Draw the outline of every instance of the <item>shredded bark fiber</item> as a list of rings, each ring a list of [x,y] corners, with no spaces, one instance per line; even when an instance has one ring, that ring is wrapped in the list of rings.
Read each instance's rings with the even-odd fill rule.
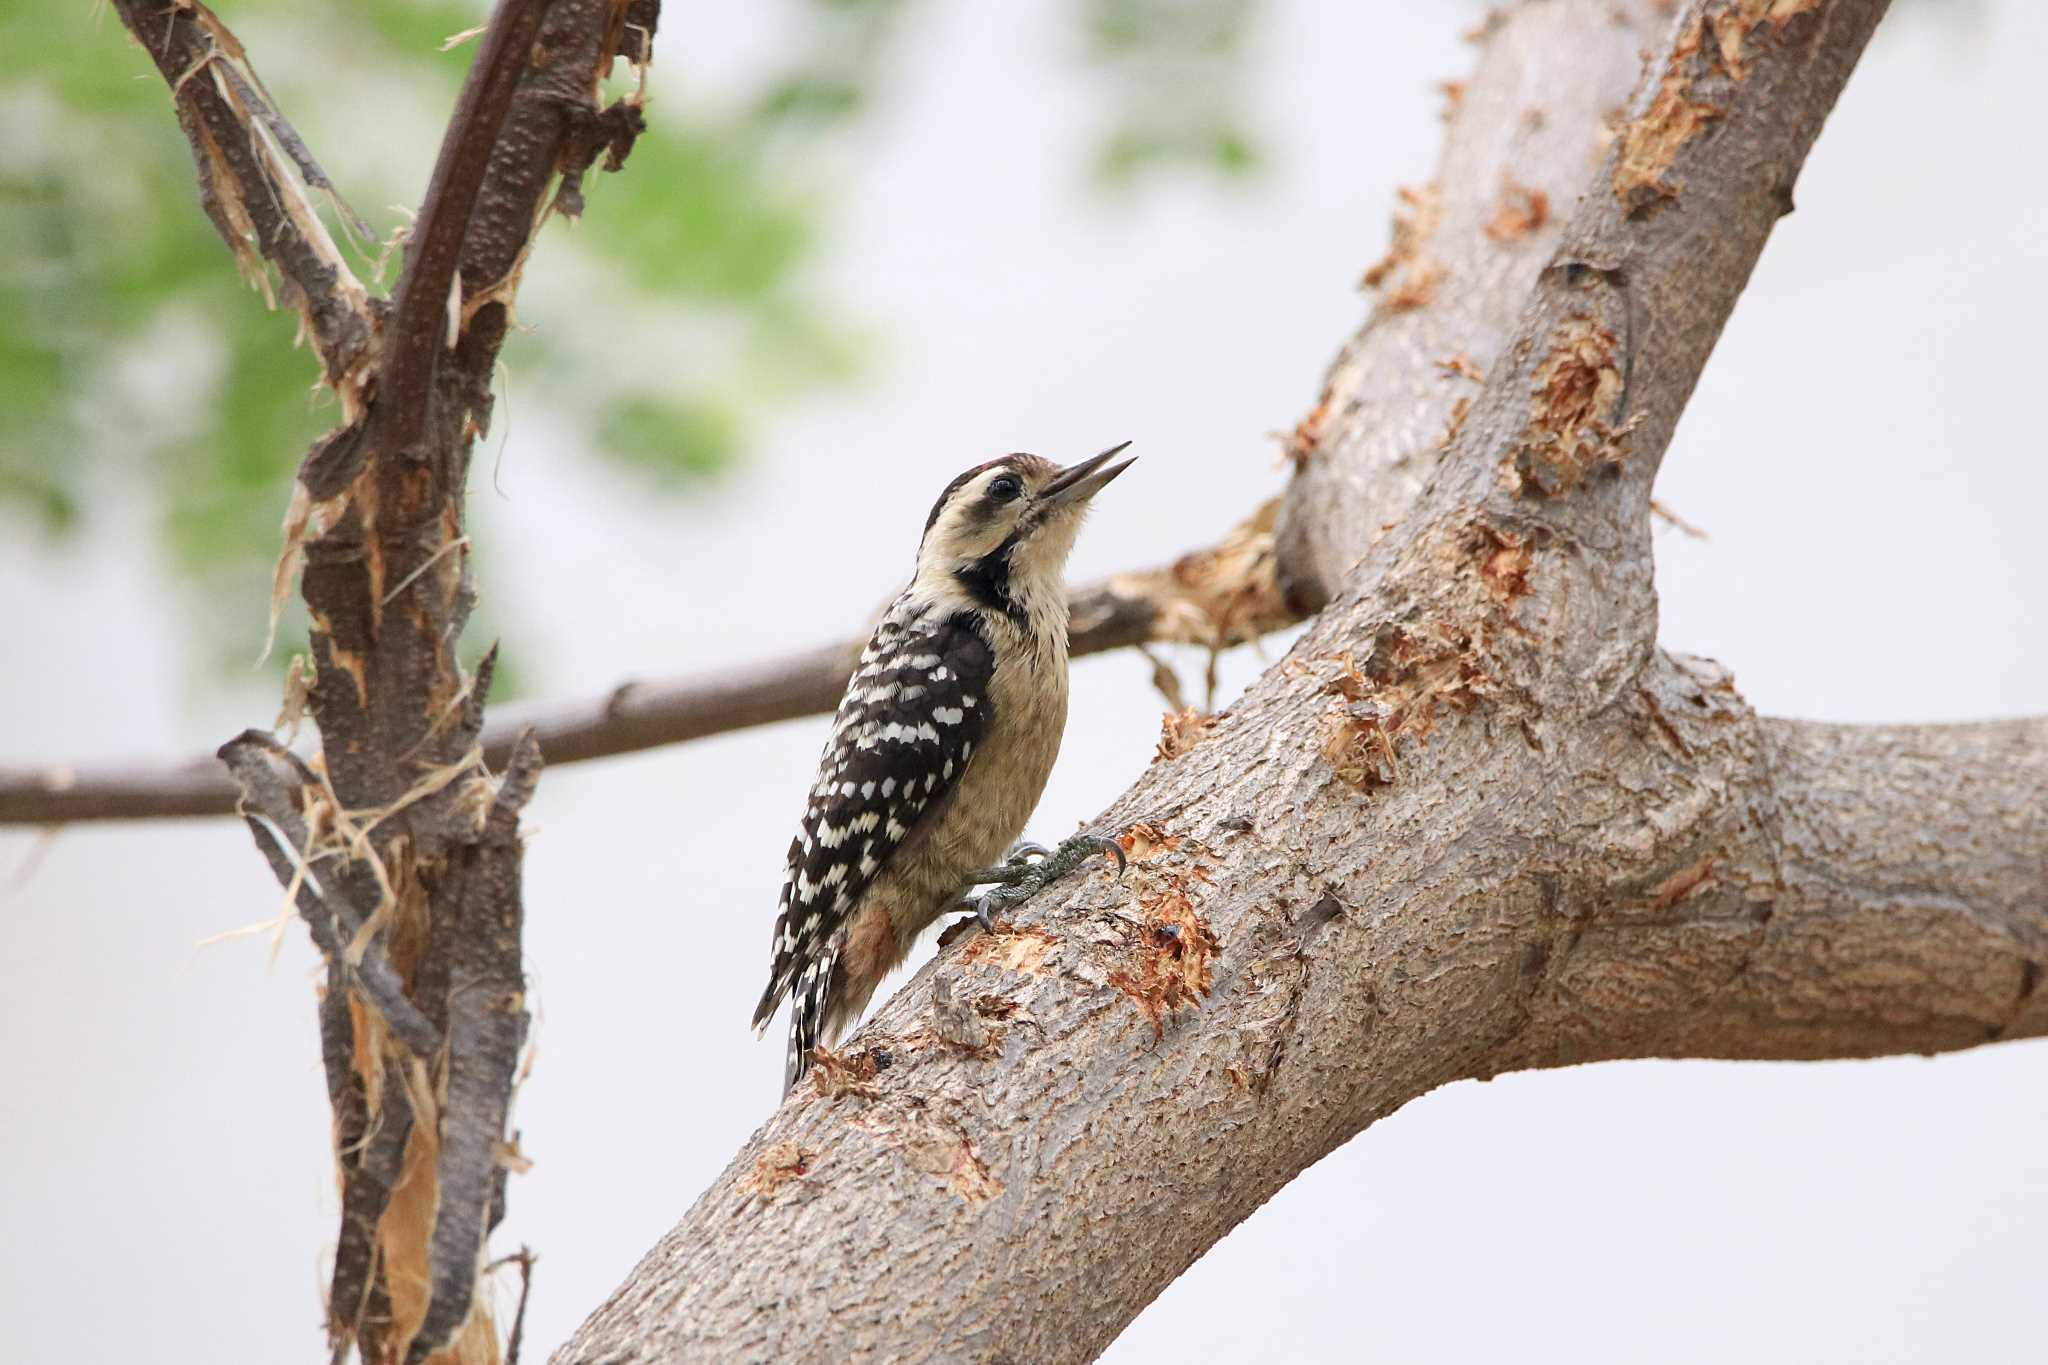
[[[1398,782],[1403,773],[1396,745],[1401,738],[1423,743],[1435,729],[1440,709],[1468,713],[1492,690],[1493,682],[1470,633],[1450,625],[1411,629],[1396,626],[1384,631],[1364,664],[1345,654],[1319,661],[1338,668],[1322,680],[1323,689],[1334,697],[1322,720],[1322,753],[1339,780],[1365,794]],[[1300,671],[1315,671],[1314,664],[1300,664]]]
[[[1145,915],[1135,942],[1129,949],[1125,966],[1109,974],[1108,983],[1127,994],[1152,1026],[1155,1040],[1163,1038],[1165,1017],[1174,1011],[1195,1005],[1207,996],[1213,984],[1213,961],[1220,949],[1219,941],[1181,886],[1170,886],[1157,895],[1139,901]]]
[[[1160,737],[1155,748],[1154,762],[1171,761],[1191,750],[1215,724],[1215,717],[1191,706],[1176,712],[1167,712],[1162,716]]]
[[[1424,306],[1433,300],[1446,272],[1442,263],[1426,251],[1441,222],[1442,207],[1440,187],[1433,183],[1421,187],[1405,186],[1397,191],[1399,202],[1395,212],[1393,238],[1386,254],[1362,274],[1361,287],[1382,289],[1381,305],[1390,312],[1410,311]]]
[[[1625,383],[1617,363],[1618,343],[1614,334],[1590,316],[1573,315],[1552,336],[1550,350],[1533,378],[1530,419],[1511,461],[1511,480],[1525,493],[1553,497],[1573,489],[1597,464],[1620,459],[1625,426],[1616,424]]]
[[[1712,120],[1722,116],[1722,107],[1692,97],[1692,86],[1703,45],[1704,19],[1696,14],[1674,47],[1648,107],[1620,130],[1621,148],[1613,174],[1613,192],[1631,214],[1640,214],[1660,202],[1676,198],[1684,187],[1666,177],[1680,150]]]

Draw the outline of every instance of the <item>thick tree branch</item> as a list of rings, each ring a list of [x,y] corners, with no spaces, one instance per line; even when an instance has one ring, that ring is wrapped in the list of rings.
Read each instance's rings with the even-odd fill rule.
[[[1371,317],[1330,368],[1317,404],[1298,426],[1288,446],[1297,469],[1284,501],[1278,540],[1283,582],[1296,601],[1311,609],[1329,601],[1365,548],[1405,514],[1433,474],[1510,339],[1538,273],[1556,248],[1614,118],[1641,72],[1641,53],[1670,23],[1668,7],[1633,0],[1628,4],[1527,3],[1486,24],[1478,66],[1468,81],[1452,84],[1444,145],[1432,180],[1401,191],[1393,245],[1365,275],[1378,297]]]
[[[2048,938],[2048,724],[1862,729],[1758,720],[1720,667],[1656,648],[1648,489],[1674,424],[1819,128],[1885,8],[1883,0],[1694,0],[1682,8],[1618,137],[1525,296],[1483,390],[1404,517],[1375,543],[1330,548],[1352,571],[1294,650],[1192,746],[1146,772],[1101,823],[1125,830],[1135,867],[1122,884],[1100,875],[939,956],[768,1122],[691,1212],[557,1356],[557,1361],[1090,1359],[1187,1264],[1310,1163],[1435,1085],[1525,1067],[1626,1056],[1811,1057],[1940,1050],[2048,1031],[2038,976]]]
[[[474,597],[462,518],[471,446],[489,425],[492,375],[516,282],[554,177],[579,173],[608,145],[616,169],[642,124],[635,101],[600,112],[596,93],[619,51],[625,7],[610,0],[503,0],[496,10],[448,131],[408,255],[384,369],[368,410],[307,455],[296,506],[306,506],[303,587],[311,627],[309,707],[318,725],[333,826],[362,828],[344,856],[374,869],[383,898],[365,930],[380,929],[417,1005],[447,1041],[428,1063],[394,1055],[367,1003],[356,1026],[358,1060],[339,1118],[390,1110],[390,1080],[401,1077],[410,1130],[397,1184],[371,1165],[377,1146],[336,1149],[343,1181],[344,1241],[367,1227],[370,1256],[338,1258],[329,1297],[331,1346],[338,1360],[353,1345],[368,1362],[495,1358],[496,1327],[474,1295],[517,1146],[504,1127],[527,1021],[523,984],[518,816],[537,779],[541,759],[530,739],[515,744],[502,780],[492,781],[479,749],[493,654],[468,678],[456,651]]]
[[[501,708],[482,730],[483,760],[495,770],[509,761],[516,738],[531,729],[549,766],[596,759],[833,710],[862,641],[851,639],[706,675],[624,683],[595,698]],[[1191,553],[1162,568],[1122,574],[1074,592],[1071,603],[1074,653],[1086,654],[1154,642],[1223,648],[1264,635],[1299,620],[1277,589],[1272,528],[1277,502],[1268,502],[1215,546]],[[236,788],[211,759],[175,764],[0,769],[0,825],[224,815],[235,812]]]
[[[1640,804],[1682,815],[1701,789],[1675,771],[1667,788],[1611,792],[1642,842],[1624,858],[1549,861],[1526,781],[1461,811],[1459,839],[1362,846],[1351,826],[1407,826],[1413,806],[1381,812],[1338,798],[1292,754],[1275,756],[1303,786],[1296,804],[1230,795],[1245,733],[1204,747],[1148,797],[1216,784],[1170,825],[1179,847],[1135,869],[1128,893],[1098,878],[1077,904],[941,958],[887,1007],[824,1086],[791,1100],[555,1360],[1090,1360],[1175,1275],[1303,1169],[1413,1098],[1449,1081],[1527,1067],[1625,1057],[1803,1058],[1929,1052],[2048,1032],[2048,993],[2036,989],[2047,929],[2039,870],[2048,854],[2048,724],[1859,729],[1743,719],[1717,670],[1673,662],[1674,731],[1730,778],[1706,819],[1652,838]],[[942,980],[981,1011],[992,1040],[978,1053],[941,1041],[931,989]],[[1211,982],[1200,1006],[1151,1021],[1138,983],[1180,972]],[[1191,916],[1219,940],[1213,955],[1191,947]],[[1927,850],[1932,862],[1901,867],[1899,848]],[[1782,888],[1752,877],[1775,864],[1789,873]],[[1476,790],[1488,779],[1461,764],[1454,780]]]
[[[1501,1056],[1502,1069],[1648,1056],[1800,1060],[1939,1052],[2048,1033],[2048,993],[2037,988],[2048,959],[2048,719],[1944,726],[1849,726],[1765,719],[1755,726],[1747,786],[1730,790],[1730,837],[1675,851],[1680,867],[1632,901],[1608,896],[1599,912],[1561,934],[1531,994],[1529,1027]],[[1667,660],[1658,702],[1684,706],[1696,678],[1724,684],[1726,675]]]

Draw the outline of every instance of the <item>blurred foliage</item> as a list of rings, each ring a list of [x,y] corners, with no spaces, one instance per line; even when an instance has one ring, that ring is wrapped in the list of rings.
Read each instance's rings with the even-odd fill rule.
[[[1125,187],[1143,175],[1178,168],[1206,169],[1237,176],[1257,168],[1260,156],[1248,131],[1243,87],[1248,66],[1247,49],[1258,0],[1084,0],[1083,17],[1085,52],[1100,76],[1111,115],[1093,163],[1098,178],[1111,185]]]
[[[139,514],[189,592],[205,655],[243,662],[253,650],[291,477],[305,449],[337,416],[308,351],[292,346],[296,318],[257,306],[196,202],[192,163],[161,79],[103,4],[0,6],[0,425],[0,515],[57,536]],[[587,432],[613,467],[662,490],[689,490],[732,469],[772,411],[805,392],[858,377],[861,331],[819,297],[812,276],[830,220],[833,142],[885,100],[892,49],[906,38],[911,0],[786,0],[758,11],[784,42],[753,82],[712,97],[654,70],[651,135],[638,141],[627,174],[591,178],[586,219],[572,231],[549,227],[522,293],[520,323],[539,326],[505,354],[515,398]],[[225,0],[216,7],[335,182],[387,240],[403,230],[428,171],[474,43],[445,44],[485,19],[487,0]],[[1104,181],[1126,186],[1154,169],[1242,171],[1256,160],[1236,121],[1236,87],[1254,0],[1067,0],[1108,111],[1095,164]],[[375,289],[396,279],[396,252],[356,242],[357,272]],[[586,309],[603,327],[564,325]],[[689,23],[690,6],[675,5],[669,23]],[[634,77],[621,63],[614,92]]]
[[[192,165],[162,82],[101,1],[0,5],[0,525],[38,525],[52,538],[139,515],[188,593],[207,654],[244,661],[254,647],[290,478],[307,444],[335,420],[310,354],[291,345],[295,318],[257,307],[197,204]],[[740,463],[771,414],[807,392],[859,377],[864,330],[821,298],[814,278],[849,161],[840,143],[886,100],[897,78],[892,62],[939,0],[749,0],[745,22],[780,40],[760,69],[713,92],[656,67],[651,135],[638,141],[627,174],[591,177],[587,219],[572,232],[550,227],[521,294],[522,336],[507,350],[497,436],[528,406],[586,433],[611,467],[661,493],[697,490]],[[488,0],[221,0],[219,9],[334,180],[388,239],[406,224],[425,179],[473,46],[445,41],[483,22]],[[1078,39],[1067,51],[1089,75],[1099,113],[1088,164],[1098,187],[1124,193],[1163,174],[1241,181],[1262,162],[1247,110],[1253,44],[1267,0],[1069,0],[1047,13]],[[1983,29],[1984,0],[1930,0],[1908,7],[1971,33]],[[381,243],[358,243],[359,275],[386,288],[397,269]],[[668,27],[689,26],[693,6],[675,3]],[[621,64],[612,90],[634,78]],[[586,313],[603,326],[567,325]]]

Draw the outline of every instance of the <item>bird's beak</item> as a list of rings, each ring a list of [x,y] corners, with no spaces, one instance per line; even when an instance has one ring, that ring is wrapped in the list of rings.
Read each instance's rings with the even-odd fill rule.
[[[1135,462],[1135,457],[1112,465],[1107,463],[1132,444],[1126,441],[1096,456],[1063,469],[1038,495],[1038,503],[1043,508],[1050,509],[1086,501]]]

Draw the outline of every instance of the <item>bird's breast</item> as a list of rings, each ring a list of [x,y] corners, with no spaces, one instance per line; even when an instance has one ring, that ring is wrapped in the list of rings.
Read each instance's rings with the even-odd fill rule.
[[[989,728],[961,774],[958,786],[928,838],[920,841],[894,875],[885,874],[895,928],[905,945],[938,916],[956,905],[970,873],[997,863],[1022,834],[1040,798],[1059,751],[1067,715],[1068,689],[1064,639],[1045,642],[1058,648],[1035,654],[1002,650],[987,689],[992,712]]]
[[[984,862],[1000,856],[1021,834],[1041,796],[1061,746],[1068,706],[1067,668],[1062,647],[1057,659],[1004,656],[994,671],[989,688],[995,712],[989,732],[964,777],[958,803],[981,837],[976,845]]]

